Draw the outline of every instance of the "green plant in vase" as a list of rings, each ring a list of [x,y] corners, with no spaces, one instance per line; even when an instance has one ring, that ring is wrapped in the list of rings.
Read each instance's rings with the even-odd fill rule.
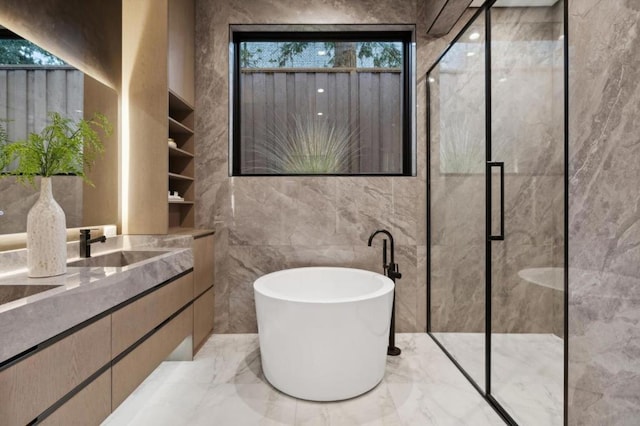
[[[44,277],[64,274],[66,270],[66,224],[64,212],[54,199],[52,194],[51,177],[57,175],[77,175],[90,184],[87,174],[97,157],[104,151],[99,131],[108,137],[112,132],[111,125],[103,114],[95,114],[91,119],[82,119],[76,122],[57,113],[49,113],[49,123],[38,133],[30,133],[26,140],[8,141],[4,128],[0,137],[0,165],[4,171],[2,176],[15,176],[18,181],[35,186],[35,177],[40,176],[40,196],[28,214],[27,223],[28,268],[30,277]]]
[[[108,136],[112,133],[112,128],[105,116],[101,114],[95,114],[90,120],[82,119],[76,122],[55,112],[49,114],[49,124],[38,133],[30,133],[27,139],[4,143],[0,152],[0,158],[4,158],[9,163],[15,163],[15,167],[4,174],[15,176],[21,182],[27,181],[33,185],[35,176],[48,177],[64,174],[80,176],[85,182],[91,184],[86,174],[93,164],[97,156],[103,153],[104,149],[98,130],[102,130],[104,134]]]

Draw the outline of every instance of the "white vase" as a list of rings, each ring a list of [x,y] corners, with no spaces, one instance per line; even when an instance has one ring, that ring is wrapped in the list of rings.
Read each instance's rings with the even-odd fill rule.
[[[51,178],[43,177],[40,183],[40,197],[29,211],[27,219],[27,237],[28,273],[29,277],[46,277],[60,275],[66,273],[66,262],[67,258],[66,243],[66,223],[64,211],[55,200],[52,193]]]

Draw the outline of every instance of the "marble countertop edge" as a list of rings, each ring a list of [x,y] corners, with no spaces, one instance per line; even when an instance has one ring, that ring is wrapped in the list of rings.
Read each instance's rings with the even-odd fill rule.
[[[191,248],[192,237],[160,236],[119,236],[110,239],[98,249],[94,251],[94,257],[114,251],[125,250],[159,251],[160,255],[123,267],[69,267],[66,274],[54,277],[42,278],[29,278],[25,268],[17,268],[13,274],[6,271],[0,276],[0,285],[57,285],[61,286],[40,293],[0,305],[0,364],[29,349],[107,311],[112,308],[192,268],[193,264],[193,256]]]

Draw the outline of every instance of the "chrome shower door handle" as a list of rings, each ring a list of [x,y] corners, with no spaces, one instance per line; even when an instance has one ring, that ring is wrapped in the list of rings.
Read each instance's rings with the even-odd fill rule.
[[[493,187],[492,186],[492,168],[497,166],[500,170],[500,231],[499,235],[493,235],[492,230],[489,230],[489,240],[497,240],[499,241],[504,240],[504,162],[499,162],[487,162],[487,167],[486,171],[488,176],[489,182],[489,188]],[[491,192],[489,192],[488,209],[488,214],[491,219],[492,217],[492,207],[493,201],[491,196]]]

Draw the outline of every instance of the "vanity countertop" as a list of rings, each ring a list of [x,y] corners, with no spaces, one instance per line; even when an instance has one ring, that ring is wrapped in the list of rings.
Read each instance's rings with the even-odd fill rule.
[[[117,267],[67,267],[67,274],[45,278],[29,278],[26,269],[26,249],[0,253],[0,285],[24,286],[43,285],[59,286],[45,291],[0,305],[0,365],[45,341],[78,325],[193,267],[192,237],[184,235],[163,236],[119,236],[107,239],[105,244],[92,245],[93,258],[113,251],[130,250],[158,251],[159,255],[127,266]],[[69,261],[77,260],[77,242],[68,245]]]

